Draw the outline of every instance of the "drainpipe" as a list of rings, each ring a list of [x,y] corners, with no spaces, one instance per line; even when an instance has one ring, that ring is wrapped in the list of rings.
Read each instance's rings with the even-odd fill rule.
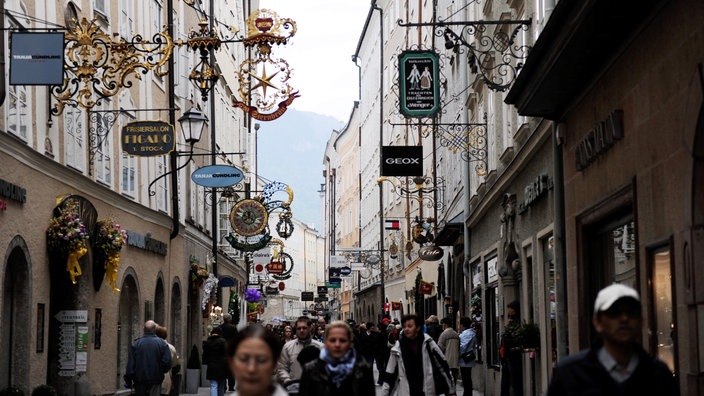
[[[383,104],[384,98],[384,91],[383,93],[384,81],[383,75],[384,69],[384,37],[383,12],[382,8],[377,5],[376,0],[372,0],[371,6],[373,10],[379,11],[380,31],[380,61],[379,114],[379,150],[381,150],[383,143],[383,132],[384,108]],[[382,183],[378,183],[379,189],[379,224],[380,234],[379,238],[380,272],[380,284],[381,316],[383,317],[384,313],[385,301],[384,266],[384,225],[383,188]],[[381,152],[379,155],[379,172],[383,166]]]
[[[554,201],[554,250],[556,289],[556,322],[557,356],[558,361],[567,356],[567,308],[566,303],[567,301],[565,239],[565,215],[563,158],[562,153],[562,145],[564,137],[564,126],[553,121],[552,134],[553,164],[553,173],[554,185],[553,189]]]
[[[5,39],[0,40],[0,66],[2,70],[6,70],[5,67],[6,64],[5,59]],[[0,81],[0,105],[3,105],[6,95],[6,89],[5,80],[3,77]],[[0,15],[5,16],[5,10],[4,1],[0,1]]]
[[[169,160],[172,171],[171,175],[171,182],[172,230],[170,234],[170,240],[173,240],[180,233],[180,216],[178,190],[178,172],[172,170],[178,169],[176,152],[172,150]],[[175,109],[175,81],[174,72],[167,73],[167,83],[170,93],[168,96],[168,103],[169,113],[168,111],[169,122],[172,126],[176,124]],[[174,34],[173,5],[173,0],[167,1],[167,19],[168,33],[171,38]],[[171,71],[176,70],[176,63],[178,60],[176,56],[172,56],[171,65]]]

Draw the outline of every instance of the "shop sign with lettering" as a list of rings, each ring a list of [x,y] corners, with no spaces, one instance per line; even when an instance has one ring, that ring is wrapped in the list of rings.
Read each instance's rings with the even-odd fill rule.
[[[232,186],[243,180],[244,176],[242,171],[236,167],[225,165],[209,165],[198,169],[191,174],[192,181],[201,186],[210,188],[227,187]]]
[[[382,163],[381,176],[423,176],[423,150],[422,146],[382,146]]]
[[[174,134],[174,129],[172,125],[163,121],[135,121],[127,124],[122,128],[122,137],[121,135],[122,148],[124,152],[131,155],[148,157],[149,156],[160,156],[165,155],[173,151],[175,143]]]
[[[400,100],[400,112],[407,117],[432,117],[440,110],[439,56],[433,51],[405,51],[399,55],[399,78]]]

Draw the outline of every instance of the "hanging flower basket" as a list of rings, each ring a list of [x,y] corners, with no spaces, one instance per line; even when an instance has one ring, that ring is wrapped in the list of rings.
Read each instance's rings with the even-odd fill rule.
[[[47,240],[47,244],[50,252],[55,253],[64,254],[68,255],[66,271],[68,272],[73,284],[77,283],[76,278],[82,274],[82,270],[78,261],[81,257],[87,253],[87,242],[89,238],[89,234],[84,222],[77,213],[77,209],[75,204],[70,204],[61,209],[58,216],[51,218],[50,223],[46,230]]]
[[[261,301],[262,294],[261,293],[258,289],[248,288],[245,292],[245,300],[249,303],[257,303]]]
[[[118,292],[120,291],[117,285],[117,272],[120,261],[120,252],[122,248],[127,242],[127,232],[117,223],[111,218],[99,222],[93,246],[105,256],[105,260],[104,267],[106,272],[105,276],[111,286],[113,291]]]

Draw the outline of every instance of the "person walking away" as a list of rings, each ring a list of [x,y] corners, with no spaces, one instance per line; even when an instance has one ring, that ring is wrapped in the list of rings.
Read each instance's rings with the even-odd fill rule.
[[[382,391],[383,396],[393,395],[398,396],[434,396],[442,394],[455,396],[455,384],[452,378],[449,368],[442,352],[430,336],[422,332],[423,323],[421,318],[414,314],[403,316],[401,320],[403,330],[398,342],[393,346],[387,366]]]
[[[309,345],[313,345],[320,349],[324,346],[322,343],[312,339],[311,333],[312,327],[311,320],[306,316],[300,316],[295,323],[296,338],[285,343],[278,361],[276,369],[276,378],[280,384],[286,387],[291,384],[300,379],[302,372],[302,367],[296,358],[303,348]]]
[[[440,334],[442,333],[442,329],[439,323],[439,318],[435,315],[430,315],[426,320],[426,332],[437,344]]]
[[[125,385],[129,388],[133,388],[136,396],[160,396],[161,386],[164,379],[164,373],[168,372],[172,365],[172,360],[171,353],[165,341],[160,338],[156,335],[157,324],[152,320],[148,320],[143,327],[143,335],[131,344],[128,354],[128,360],[126,370],[124,377]]]
[[[231,313],[225,313],[223,316],[223,322],[220,326],[222,330],[222,336],[225,340],[228,345],[233,342],[235,337],[237,333],[237,328],[233,323],[233,319]],[[227,370],[226,380],[227,382],[227,388],[230,392],[234,391],[235,383],[234,378],[229,370]]]
[[[460,375],[462,380],[464,392],[463,396],[467,395],[471,396],[473,391],[472,374],[471,375],[472,368],[476,363],[476,349],[477,339],[476,334],[473,329],[473,322],[471,318],[467,317],[462,317],[460,320],[461,331],[459,335],[460,344],[459,347],[459,355],[460,353],[459,365]]]
[[[300,395],[333,396],[375,395],[374,381],[372,368],[365,359],[358,356],[353,346],[353,333],[349,325],[342,321],[334,321],[326,326],[324,341],[324,347],[321,351],[319,357],[304,366],[300,386]]]
[[[520,306],[518,301],[511,301],[507,306],[506,314],[507,320],[501,339],[500,348],[499,352],[501,365],[501,396],[523,396],[522,371],[522,362],[523,356],[520,344],[517,337],[520,326],[520,319],[519,310]]]
[[[281,339],[271,331],[260,325],[254,324],[245,328],[237,334],[232,344],[228,345],[227,352],[229,367],[236,381],[236,388],[234,396],[289,396],[283,387],[274,381],[274,376],[276,365],[282,350]]]
[[[223,396],[225,392],[227,374],[227,363],[226,356],[227,342],[222,336],[222,328],[218,326],[212,329],[208,338],[203,345],[203,364],[207,365],[206,377],[210,382],[210,396]]]
[[[628,396],[656,395],[679,396],[680,392],[676,378],[664,362],[646,353],[637,341],[639,337],[643,322],[640,296],[636,290],[623,284],[612,284],[598,292],[594,305],[592,324],[600,337],[591,347],[568,357],[558,363],[548,388],[547,396],[580,395]]]
[[[440,321],[443,330],[438,339],[438,345],[445,357],[455,382],[459,379],[459,361],[460,339],[458,334],[454,329],[452,325],[452,319],[449,317],[445,317]]]
[[[167,328],[162,326],[156,326],[155,334],[164,341],[167,345],[171,354],[172,366],[168,373],[165,373],[161,386],[161,396],[171,395],[175,392],[177,392],[179,381],[176,380],[176,376],[178,376],[180,371],[180,361],[175,347],[167,341],[168,333]]]

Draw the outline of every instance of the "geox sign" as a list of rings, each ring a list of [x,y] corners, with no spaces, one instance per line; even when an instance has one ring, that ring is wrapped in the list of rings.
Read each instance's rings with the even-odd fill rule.
[[[422,146],[382,146],[382,163],[381,176],[423,176],[423,153]]]

